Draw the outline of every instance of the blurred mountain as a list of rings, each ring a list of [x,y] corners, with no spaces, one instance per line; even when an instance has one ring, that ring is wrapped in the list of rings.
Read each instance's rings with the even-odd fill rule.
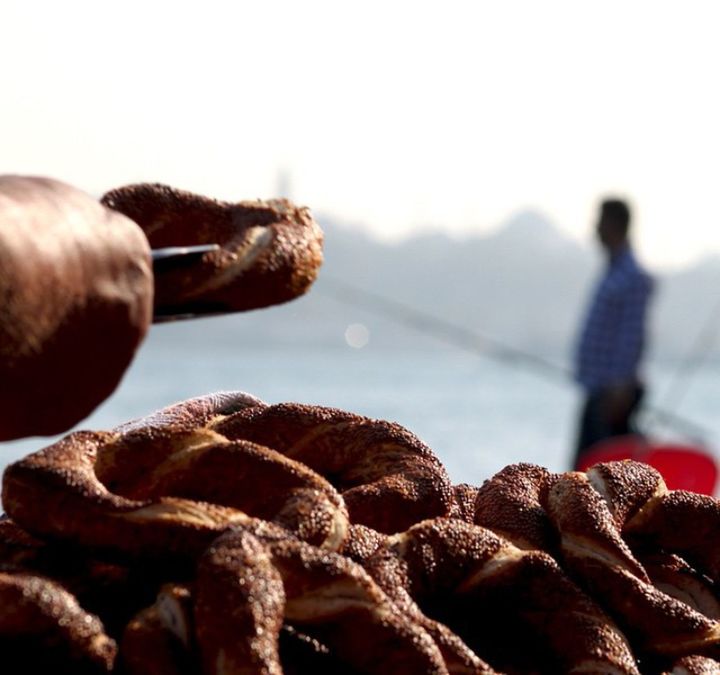
[[[570,358],[577,325],[596,276],[602,272],[603,258],[591,240],[582,246],[566,236],[540,214],[528,211],[518,214],[491,234],[454,238],[442,233],[423,233],[393,244],[380,242],[361,229],[328,216],[317,217],[325,232],[325,262],[317,282],[306,296],[284,305],[227,317],[158,327],[171,340],[231,341],[239,346],[267,344],[344,345],[347,326],[358,323],[367,327],[371,345],[410,348],[439,342],[437,333],[448,329],[431,323],[431,317],[490,338],[494,342],[566,363]],[[657,292],[651,312],[652,329],[651,354],[661,359],[686,355],[713,314],[720,287],[720,258],[712,258],[674,273],[656,274]],[[714,344],[714,352],[720,353],[720,345]]]

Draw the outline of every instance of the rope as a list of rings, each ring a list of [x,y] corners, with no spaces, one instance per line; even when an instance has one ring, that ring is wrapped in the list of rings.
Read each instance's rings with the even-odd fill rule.
[[[565,386],[572,382],[572,373],[571,369],[481,333],[440,318],[404,303],[358,287],[336,277],[323,274],[322,278],[325,283],[316,285],[316,292],[322,292],[342,304],[350,305],[435,338],[448,344],[483,357],[525,366],[542,376]],[[711,430],[670,410],[646,405],[645,411],[658,422],[679,430],[690,440],[701,445],[705,444],[703,439],[713,435]],[[720,319],[720,303],[716,309]]]
[[[665,409],[678,410],[689,388],[691,378],[706,360],[716,342],[718,330],[720,323],[720,299],[716,304],[698,333],[687,355],[680,363],[667,387],[666,394],[663,399]],[[685,378],[684,384],[681,388],[683,378]]]
[[[544,376],[565,382],[573,376],[570,370],[534,354],[506,344],[493,338],[440,318],[406,304],[357,287],[339,279],[325,275],[322,278],[333,286],[328,288],[316,287],[335,299],[389,319],[394,322],[411,328],[469,352],[503,361],[522,362],[531,368],[542,372]]]

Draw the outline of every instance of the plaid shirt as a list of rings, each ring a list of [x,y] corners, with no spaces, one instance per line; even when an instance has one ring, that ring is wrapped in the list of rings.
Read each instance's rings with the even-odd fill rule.
[[[647,305],[652,289],[652,279],[638,266],[629,246],[615,255],[611,260],[605,274],[598,283],[581,332],[576,355],[576,379],[590,394],[604,388],[638,381],[638,369],[645,340],[645,321]]]

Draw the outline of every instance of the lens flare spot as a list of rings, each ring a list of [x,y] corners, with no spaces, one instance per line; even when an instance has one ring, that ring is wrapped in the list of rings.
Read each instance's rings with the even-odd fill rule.
[[[369,331],[365,325],[360,323],[355,323],[348,325],[345,331],[345,340],[348,346],[358,349],[365,347],[368,344],[370,335]]]

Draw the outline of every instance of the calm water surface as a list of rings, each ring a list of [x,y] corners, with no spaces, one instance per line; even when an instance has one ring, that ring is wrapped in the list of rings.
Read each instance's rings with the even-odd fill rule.
[[[220,340],[199,348],[162,327],[152,332],[115,394],[77,428],[108,428],[182,399],[220,390],[245,390],[269,402],[294,401],[338,407],[369,416],[400,422],[431,446],[445,464],[454,481],[478,484],[508,463],[526,461],[540,464],[552,470],[566,470],[572,442],[579,396],[572,384],[559,379],[545,378],[536,372],[443,347],[375,348],[370,344],[359,350],[342,345],[326,348],[272,344],[256,346]],[[709,427],[706,440],[710,447],[720,449],[720,369],[716,364],[696,372],[691,380],[673,389],[676,410]],[[54,439],[29,439],[0,445],[0,466],[47,444]],[[673,370],[656,366],[651,372],[652,398],[665,398]]]

